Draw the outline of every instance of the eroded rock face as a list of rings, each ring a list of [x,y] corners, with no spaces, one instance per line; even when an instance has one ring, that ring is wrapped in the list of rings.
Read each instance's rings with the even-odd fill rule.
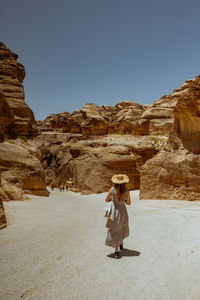
[[[5,213],[3,205],[2,199],[0,199],[0,230],[6,227],[7,225]]]
[[[38,139],[44,143],[42,147],[46,149],[44,156],[44,161],[43,165],[45,169],[47,182],[49,185],[53,184],[58,187],[61,185],[65,185],[69,181],[73,181],[75,190],[85,193],[95,193],[107,191],[111,183],[111,176],[117,173],[124,173],[128,175],[130,179],[129,186],[130,189],[139,189],[140,185],[140,168],[147,160],[153,157],[158,150],[157,147],[151,137],[144,137],[122,136],[118,135],[114,136],[111,135],[87,138],[86,140],[84,135],[59,134],[44,134],[39,136]]]
[[[81,130],[82,134],[91,135],[103,135],[107,134],[108,125],[109,125],[108,121],[106,119],[102,114],[102,110],[97,105],[91,104],[86,104],[81,110],[81,112],[83,116],[83,120],[81,124]]]
[[[0,175],[0,230],[6,227],[7,225],[7,223],[4,209],[3,202],[3,193],[1,185],[1,173]]]
[[[160,98],[160,99],[156,101],[152,104],[145,106],[144,107],[144,111],[141,117],[140,122],[142,124],[146,126],[143,130],[143,134],[156,135],[166,135],[168,136],[173,126],[174,120],[174,108],[177,102],[177,98],[172,95],[174,94],[170,95],[167,95]]]
[[[169,139],[162,151],[150,160],[146,162],[141,171],[141,192],[140,194],[142,199],[172,199],[195,200],[200,200],[200,190],[199,186],[200,178],[200,101],[200,76],[197,76],[196,79],[186,81],[182,87],[174,91],[170,98],[175,100],[176,102],[174,109],[174,119],[173,130],[170,132]]]
[[[86,135],[126,134],[139,135],[168,135],[172,127],[174,119],[174,114],[173,110],[177,100],[169,95],[170,96],[165,96],[158,100],[154,103],[149,105],[143,106],[135,102],[129,100],[125,100],[117,103],[115,107],[105,105],[101,107],[91,103],[85,105],[80,111],[76,111],[70,115],[69,113],[62,113],[55,115],[49,115],[42,123],[38,124],[41,129],[43,125],[43,131],[47,131],[46,129],[56,130],[62,132],[74,133]]]
[[[14,114],[12,110],[8,104],[5,99],[5,97],[2,91],[0,91],[0,141],[1,143],[4,139],[4,135],[9,132],[9,130],[14,122]]]
[[[25,75],[24,67],[19,63],[17,61],[18,56],[7,48],[4,44],[0,42],[0,168],[2,183],[2,194],[4,200],[23,200],[28,198],[25,194],[31,193],[37,195],[42,195],[47,196],[48,192],[46,189],[45,173],[41,163],[42,157],[39,152],[37,145],[35,145],[33,140],[28,140],[27,137],[33,136],[37,132],[33,113],[24,100],[24,91],[22,83]],[[6,137],[7,142],[3,142],[5,137]],[[8,140],[13,137],[16,139]]]
[[[138,127],[139,129],[138,122],[143,112],[143,106],[139,104],[132,101],[128,101],[123,101],[116,104],[117,112],[113,117],[111,121],[111,123],[108,130],[109,133],[122,134],[139,134]]]
[[[31,144],[31,142],[25,142],[18,140],[10,142],[5,142],[0,144],[0,168],[2,181],[2,185],[4,196],[4,200],[24,200],[28,198],[24,193],[44,196],[48,196],[48,191],[46,190],[46,186],[45,173],[40,160],[39,159],[39,150]]]
[[[36,125],[34,128],[35,121],[33,113],[24,100],[24,89],[22,83],[25,76],[25,71],[23,66],[19,63],[17,61],[18,56],[7,48],[4,44],[0,42],[0,91],[1,89],[0,98],[0,108],[1,112],[5,111],[5,114],[0,114],[0,125],[4,127],[2,130],[9,135],[14,136],[21,135],[25,135],[27,136],[36,133]]]

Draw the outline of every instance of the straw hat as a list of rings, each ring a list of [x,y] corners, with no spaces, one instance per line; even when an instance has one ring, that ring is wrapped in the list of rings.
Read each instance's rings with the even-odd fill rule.
[[[121,184],[130,182],[129,181],[129,179],[127,175],[123,174],[116,174],[118,175],[113,175],[111,181],[116,184]]]

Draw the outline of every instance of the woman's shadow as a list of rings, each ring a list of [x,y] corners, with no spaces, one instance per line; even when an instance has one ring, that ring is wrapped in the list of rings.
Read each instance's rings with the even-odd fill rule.
[[[120,250],[120,258],[124,256],[124,257],[128,257],[139,256],[141,253],[138,251],[128,249],[124,248],[123,250]],[[115,258],[115,253],[112,253],[108,255],[106,256],[110,258]]]

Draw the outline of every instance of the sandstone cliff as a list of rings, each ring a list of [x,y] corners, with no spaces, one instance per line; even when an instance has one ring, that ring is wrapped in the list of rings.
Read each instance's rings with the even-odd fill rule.
[[[35,136],[37,129],[33,113],[24,100],[24,89],[22,84],[25,74],[24,67],[19,63],[17,61],[18,56],[7,48],[4,44],[0,42],[0,167],[2,186],[1,192],[4,200],[23,200],[29,198],[24,194],[32,193],[38,195],[48,195],[46,188],[45,173],[41,163],[42,158],[39,154],[38,146],[34,144],[34,140],[28,140],[28,138]],[[3,211],[1,205],[1,212]]]
[[[140,195],[142,199],[173,199],[196,200],[200,200],[200,188],[199,184],[200,180],[200,100],[200,76],[197,76],[196,79],[186,81],[181,88],[175,90],[169,97],[174,103],[174,118],[173,129],[170,133],[169,139],[163,150],[146,163],[142,168],[141,173],[141,190]]]
[[[71,114],[67,112],[49,115],[44,121],[37,121],[38,128],[42,132],[52,130],[67,133],[74,133],[86,135],[126,134],[139,135],[168,135],[172,127],[174,119],[174,114],[173,112],[176,100],[170,97],[170,96],[164,96],[152,104],[144,106],[130,100],[125,100],[118,103],[114,107],[106,105],[100,107],[91,103],[85,105],[82,109]]]
[[[91,136],[90,138],[84,135],[57,133],[46,133],[38,136],[37,140],[41,142],[41,146],[45,151],[43,160],[43,164],[46,174],[46,180],[49,185],[53,184],[59,187],[59,185],[66,185],[67,181],[72,181],[74,186],[74,190],[84,193],[94,193],[107,191],[111,183],[111,176],[119,172],[128,174],[130,179],[129,186],[130,189],[139,189],[140,185],[140,169],[143,164],[157,153],[166,141],[166,137],[161,137],[160,142],[156,144],[152,137],[138,137],[130,135],[121,135]]]
[[[4,195],[4,200],[23,200],[28,198],[24,193],[37,195],[48,196],[48,191],[47,193],[46,186],[45,173],[41,163],[40,158],[42,155],[37,147],[34,142],[28,141],[22,141],[20,139],[12,141],[1,143],[0,146],[0,168],[2,180],[2,184]]]
[[[1,185],[1,172],[0,175],[0,230],[7,226],[7,223],[4,209],[3,202],[3,193]]]
[[[0,42],[0,119],[1,135],[3,132],[9,136],[27,135],[25,136],[31,135],[36,132],[35,120],[33,113],[24,100],[24,89],[22,83],[25,76],[25,72],[24,68],[17,60],[18,56],[7,48],[6,45]]]

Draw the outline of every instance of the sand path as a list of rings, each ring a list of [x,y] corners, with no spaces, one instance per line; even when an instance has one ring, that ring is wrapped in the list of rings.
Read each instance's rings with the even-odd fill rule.
[[[6,229],[0,231],[0,300],[34,299],[41,300],[90,299],[130,299],[187,300],[200,299],[199,269],[200,263],[200,202],[168,201],[138,201],[138,191],[131,192],[133,202],[132,206],[128,207],[130,226],[130,236],[125,241],[125,249],[122,253],[122,258],[118,260],[111,257],[112,249],[104,245],[106,234],[105,221],[103,213],[105,194],[84,196],[70,192],[62,192],[56,191],[48,198],[34,197],[29,201],[4,203],[9,225]]]

